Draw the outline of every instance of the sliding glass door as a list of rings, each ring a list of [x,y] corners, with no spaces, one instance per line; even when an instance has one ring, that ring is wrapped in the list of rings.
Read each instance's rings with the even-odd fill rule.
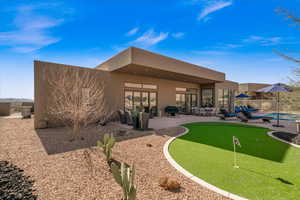
[[[193,107],[197,107],[197,94],[181,93],[177,93],[176,96],[176,106],[179,108],[180,112],[189,113],[191,112]]]
[[[143,108],[146,112],[150,112],[150,111],[156,114],[157,110],[157,94],[156,92],[142,91],[136,91],[126,90],[125,93],[125,98],[124,105],[125,109],[132,110],[135,106],[135,108],[140,110]]]

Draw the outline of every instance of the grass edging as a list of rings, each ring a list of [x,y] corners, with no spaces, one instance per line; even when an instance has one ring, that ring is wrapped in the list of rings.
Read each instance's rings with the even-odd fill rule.
[[[186,134],[189,132],[189,129],[183,126],[179,126],[182,127],[186,130],[185,131],[177,136],[171,138],[164,144],[163,151],[165,157],[170,164],[181,173],[185,175],[188,178],[204,187],[213,191],[228,198],[235,200],[249,200],[247,199],[231,193],[227,191],[221,189],[215,186],[210,184],[203,180],[198,177],[195,176],[183,168],[173,159],[169,153],[169,146],[173,140],[177,139],[176,138]]]
[[[285,143],[297,148],[300,148],[300,145],[295,144],[284,140],[277,137],[272,134],[275,132],[279,132],[277,131],[269,131],[271,132],[267,132],[267,135],[271,137],[272,137],[272,138]]]

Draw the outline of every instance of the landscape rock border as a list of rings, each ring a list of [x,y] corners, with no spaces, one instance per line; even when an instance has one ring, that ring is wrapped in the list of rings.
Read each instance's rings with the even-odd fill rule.
[[[11,163],[7,161],[0,161],[0,199],[6,200],[10,200],[14,199],[16,200],[20,199],[27,200],[37,200],[37,195],[33,194],[34,190],[32,189],[34,181],[30,180],[29,177],[24,175],[24,171]]]

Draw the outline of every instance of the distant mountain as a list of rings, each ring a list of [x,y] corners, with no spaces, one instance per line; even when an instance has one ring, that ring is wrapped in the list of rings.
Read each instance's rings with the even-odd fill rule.
[[[0,102],[33,102],[33,100],[32,99],[18,98],[0,98]]]

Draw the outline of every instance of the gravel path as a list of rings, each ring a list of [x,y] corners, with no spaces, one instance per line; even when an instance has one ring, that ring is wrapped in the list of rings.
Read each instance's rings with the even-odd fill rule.
[[[69,200],[73,199],[80,200],[111,200],[121,200],[122,190],[114,181],[100,149],[92,147],[95,142],[95,135],[100,135],[105,132],[116,131],[116,127],[107,126],[98,128],[93,130],[89,130],[89,134],[83,141],[69,142],[66,136],[66,128],[40,130],[36,132],[33,128],[33,119],[28,119],[24,120],[20,119],[0,119],[0,160],[6,160],[23,169],[26,176],[29,176],[34,181],[34,188],[39,199]],[[125,161],[129,164],[135,163],[136,169],[136,183],[138,192],[137,196],[139,200],[160,200],[164,199],[169,200],[201,199],[205,200],[216,199],[227,199],[219,195],[194,183],[181,174],[168,163],[162,152],[164,143],[173,135],[177,134],[183,131],[181,127],[160,130],[156,133],[150,132],[144,136],[120,141],[116,145],[113,152],[114,159],[121,161]],[[181,192],[172,192],[166,191],[158,186],[159,177],[167,176],[180,182],[182,186]],[[130,133],[136,136],[138,133]],[[146,144],[152,144],[151,148]]]

